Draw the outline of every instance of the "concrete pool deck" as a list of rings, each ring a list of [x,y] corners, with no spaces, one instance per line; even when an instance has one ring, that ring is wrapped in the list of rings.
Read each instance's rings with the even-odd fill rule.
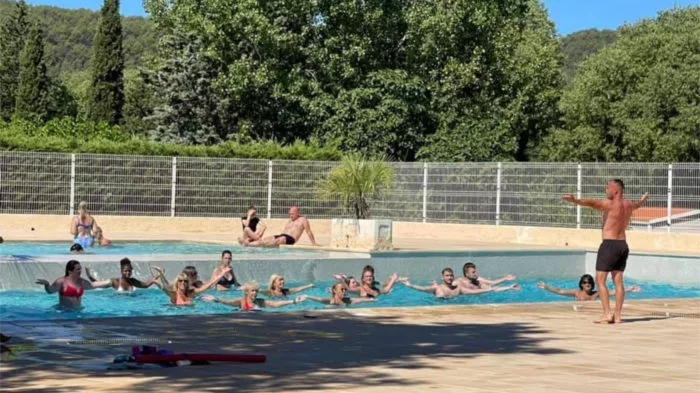
[[[11,392],[206,392],[231,391],[248,392],[293,391],[397,392],[436,389],[452,392],[589,392],[603,389],[607,392],[697,392],[700,387],[700,300],[629,301],[625,306],[625,325],[596,325],[591,322],[599,316],[599,302],[575,303],[430,307],[409,309],[361,309],[296,313],[234,313],[222,315],[175,317],[96,319],[77,321],[15,322],[1,324],[4,334],[16,335],[7,344],[25,351],[0,362],[1,390]],[[172,340],[157,346],[180,352],[266,353],[267,364],[218,363],[202,366],[132,370],[105,370],[113,356],[130,353],[131,342],[138,340]],[[113,340],[118,344],[90,344],[90,340]],[[68,345],[67,340],[88,340]]]

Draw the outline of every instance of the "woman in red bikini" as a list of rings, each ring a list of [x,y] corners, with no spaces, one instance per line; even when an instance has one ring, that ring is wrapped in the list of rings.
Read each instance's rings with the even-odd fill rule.
[[[93,284],[89,281],[81,277],[82,269],[80,263],[76,260],[69,260],[65,269],[65,276],[57,278],[51,285],[48,280],[40,279],[35,280],[37,284],[43,285],[47,293],[59,292],[59,305],[63,307],[72,308],[80,308],[82,296],[85,290],[91,290],[109,283],[109,281],[98,281]]]
[[[295,304],[305,301],[307,297],[305,296],[299,296],[293,300],[272,301],[260,298],[256,298],[259,292],[259,285],[255,282],[249,282],[241,287],[244,293],[244,297],[237,299],[222,299],[211,296],[204,296],[201,300],[208,302],[220,303],[235,307],[239,307],[242,311],[254,311],[265,307],[274,308]]]

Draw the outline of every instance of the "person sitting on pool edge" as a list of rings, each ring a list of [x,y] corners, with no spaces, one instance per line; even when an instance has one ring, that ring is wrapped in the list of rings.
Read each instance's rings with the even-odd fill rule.
[[[135,291],[136,288],[148,288],[153,285],[158,285],[156,281],[158,277],[158,274],[153,275],[148,281],[144,282],[132,277],[133,269],[131,262],[127,257],[120,260],[120,265],[121,277],[109,279],[102,287],[111,287],[120,293],[129,293]],[[90,282],[92,282],[94,287],[100,287],[96,285],[97,280],[92,277],[90,268],[86,267],[86,273]]]
[[[88,203],[85,201],[80,201],[78,208],[79,214],[75,216],[71,222],[70,232],[74,238],[74,243],[79,243],[84,249],[93,245],[94,241],[93,232],[96,225],[96,222],[90,214],[88,210]]]
[[[238,238],[239,244],[247,245],[251,242],[260,240],[261,239],[267,227],[257,216],[257,211],[255,207],[251,205],[248,209],[246,217],[242,217],[241,221],[243,234]]]
[[[516,276],[511,274],[505,276],[497,280],[490,280],[478,276],[475,264],[471,262],[468,262],[463,265],[463,273],[464,277],[461,277],[454,280],[456,285],[464,286],[469,289],[480,289],[498,285],[506,281],[512,281],[516,279]]]
[[[75,309],[81,307],[81,300],[85,290],[91,290],[103,286],[110,281],[101,281],[94,284],[87,280],[81,277],[82,269],[80,263],[76,260],[71,260],[66,263],[65,276],[57,278],[51,285],[46,279],[37,279],[35,284],[43,285],[46,292],[50,294],[57,292],[59,293],[59,306]]]
[[[537,288],[546,290],[553,293],[563,296],[567,296],[574,297],[575,300],[580,301],[589,301],[598,299],[599,293],[595,289],[595,282],[593,278],[590,274],[583,274],[579,281],[579,290],[565,290],[551,286],[543,282],[537,282]],[[626,293],[636,292],[640,292],[641,288],[638,286],[633,286],[626,289]]]
[[[281,234],[254,241],[243,245],[253,247],[277,247],[280,245],[292,245],[297,243],[304,232],[306,232],[313,246],[318,246],[308,220],[307,218],[300,215],[299,207],[295,205],[289,209],[289,219],[285,225],[284,229]]]
[[[420,286],[412,284],[408,279],[402,279],[401,283],[407,287],[416,290],[428,293],[432,293],[436,298],[452,298],[461,295],[477,295],[492,292],[501,292],[511,290],[519,290],[518,286],[514,284],[508,287],[499,287],[477,288],[471,289],[464,286],[461,286],[455,283],[454,273],[452,269],[448,267],[443,269],[441,273],[443,282],[444,283],[438,284],[434,281],[430,286]]]
[[[312,296],[307,296],[307,299],[324,304],[329,305],[349,305],[367,302],[372,302],[376,301],[376,298],[351,298],[346,296],[347,290],[347,284],[343,281],[338,281],[332,286],[331,291],[331,298],[323,298]]]
[[[252,280],[241,287],[243,291],[244,295],[242,298],[234,299],[222,299],[209,295],[203,297],[202,300],[206,302],[211,302],[224,304],[229,306],[238,307],[243,311],[254,311],[264,307],[275,308],[301,303],[307,299],[307,297],[303,295],[291,300],[287,300],[275,301],[257,298],[259,291],[259,284]]]
[[[302,286],[291,288],[284,288],[285,280],[284,276],[273,274],[270,278],[268,286],[268,289],[260,290],[259,292],[266,296],[277,297],[284,297],[295,294],[314,287],[314,284],[309,284]]]

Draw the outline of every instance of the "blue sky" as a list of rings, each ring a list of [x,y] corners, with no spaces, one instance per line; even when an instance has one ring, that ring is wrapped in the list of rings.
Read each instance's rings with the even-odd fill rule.
[[[623,23],[633,23],[643,18],[655,17],[659,11],[679,6],[700,5],[700,0],[543,0],[549,12],[550,18],[554,21],[559,35],[566,35],[579,30],[594,28],[601,29],[615,29]],[[67,8],[85,8],[96,10],[100,8],[102,0],[27,0],[29,4],[38,5],[52,5]],[[142,0],[121,0],[121,11],[124,16],[145,16]]]

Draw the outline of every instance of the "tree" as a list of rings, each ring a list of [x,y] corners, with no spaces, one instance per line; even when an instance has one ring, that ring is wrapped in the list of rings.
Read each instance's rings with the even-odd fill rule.
[[[121,121],[124,102],[123,72],[124,64],[122,45],[122,33],[121,18],[119,14],[119,0],[106,0],[100,12],[100,19],[93,43],[93,56],[91,62],[91,82],[87,104],[87,118],[95,122],[104,121],[110,124],[117,124]]]
[[[30,32],[27,38],[26,44],[20,56],[20,64],[19,83],[17,91],[15,110],[15,115],[23,119],[34,120],[46,120],[49,115],[49,80],[46,74],[46,67],[44,61],[44,50],[41,26],[37,22]]]
[[[20,66],[20,55],[24,47],[24,43],[30,27],[27,15],[28,8],[24,0],[17,2],[13,2],[13,9],[7,14],[8,16],[0,27],[0,120],[9,120],[13,114],[15,110],[16,95],[19,82]]]
[[[572,83],[580,63],[588,57],[597,53],[602,49],[615,41],[617,36],[617,32],[613,30],[606,30],[589,29],[575,32],[561,39],[562,63],[562,72],[565,83],[568,87]]]
[[[352,153],[343,157],[339,166],[329,173],[327,179],[319,184],[318,191],[321,198],[340,200],[341,204],[347,211],[352,213],[356,219],[366,219],[370,217],[370,203],[380,198],[390,189],[393,176],[392,168],[382,158],[368,159],[364,154]]]
[[[133,134],[145,134],[154,128],[152,122],[146,120],[153,114],[153,110],[155,106],[155,99],[152,86],[148,85],[145,80],[146,76],[140,72],[135,70],[125,72],[125,102],[122,122],[123,128]]]
[[[621,28],[617,41],[582,63],[571,88],[564,93],[561,102],[564,125],[544,140],[541,158],[553,161],[662,161],[667,162],[700,160],[700,52],[700,6],[663,12],[654,20],[645,20],[634,25]]]

